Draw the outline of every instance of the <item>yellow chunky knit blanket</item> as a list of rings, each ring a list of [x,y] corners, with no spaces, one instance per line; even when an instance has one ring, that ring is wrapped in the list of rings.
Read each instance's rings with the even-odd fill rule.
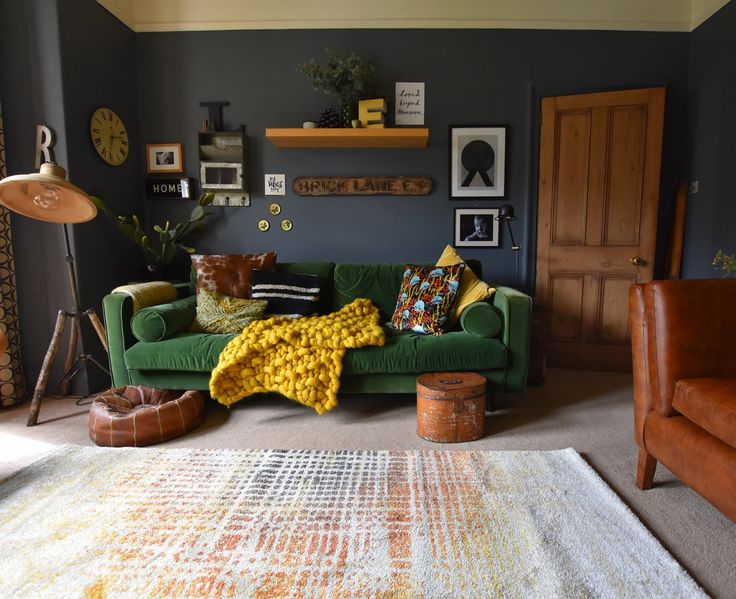
[[[370,300],[359,298],[336,312],[327,315],[294,319],[279,317],[253,322],[225,347],[210,378],[210,392],[212,397],[221,403],[228,406],[254,393],[275,392],[313,408],[321,414],[336,407],[342,367],[342,359],[347,349],[373,345],[383,346],[385,339],[378,310]]]

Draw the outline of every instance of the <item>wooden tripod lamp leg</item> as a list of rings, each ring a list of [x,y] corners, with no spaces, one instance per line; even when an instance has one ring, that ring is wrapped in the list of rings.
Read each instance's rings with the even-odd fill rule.
[[[27,422],[27,426],[32,426],[36,425],[41,404],[47,385],[51,368],[59,348],[66,322],[67,315],[65,311],[59,310],[55,327],[49,347],[45,356],[35,389],[31,404],[29,418]]]
[[[96,313],[94,309],[91,308],[85,311],[85,313],[88,317],[102,344],[102,345],[106,352],[108,352],[108,346],[106,336],[106,332],[104,326]]]
[[[66,358],[64,364],[64,372],[69,372],[75,362],[77,345],[81,337],[80,330],[81,321],[75,314],[72,318]],[[64,381],[61,388],[61,394],[65,396],[68,395],[71,379]]]

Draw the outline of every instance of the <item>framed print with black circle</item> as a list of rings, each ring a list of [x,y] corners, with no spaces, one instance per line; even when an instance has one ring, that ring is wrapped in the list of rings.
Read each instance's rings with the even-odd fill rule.
[[[505,159],[507,126],[470,126],[462,127],[450,126],[450,189],[452,198],[462,198],[503,197],[505,193]]]
[[[499,208],[455,208],[453,246],[458,247],[499,247],[499,223],[498,218]]]

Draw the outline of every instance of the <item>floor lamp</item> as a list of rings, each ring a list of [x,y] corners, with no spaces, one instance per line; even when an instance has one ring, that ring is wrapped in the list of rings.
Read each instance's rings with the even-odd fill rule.
[[[45,393],[51,368],[59,348],[68,318],[71,325],[63,376],[51,391],[61,385],[65,396],[70,382],[87,362],[94,364],[109,376],[109,371],[89,354],[77,354],[77,345],[81,338],[81,323],[84,318],[88,319],[107,352],[107,344],[104,326],[93,309],[80,310],[78,290],[74,262],[69,240],[68,225],[89,221],[96,216],[97,210],[87,193],[66,181],[66,171],[56,164],[46,163],[41,166],[39,173],[11,176],[0,180],[0,203],[12,211],[27,217],[43,221],[62,224],[64,236],[68,277],[72,295],[73,309],[59,311],[51,341],[44,359],[32,400],[27,426],[36,425],[42,400]]]
[[[498,215],[495,220],[506,223],[511,242],[511,248],[514,253],[515,259],[515,287],[518,291],[519,285],[519,252],[521,248],[521,245],[516,243],[513,234],[511,223],[512,220],[518,220],[515,215],[513,206],[509,204],[500,206]]]

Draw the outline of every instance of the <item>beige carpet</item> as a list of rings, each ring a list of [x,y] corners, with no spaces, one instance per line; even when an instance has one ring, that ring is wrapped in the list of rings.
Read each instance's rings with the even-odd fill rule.
[[[630,375],[551,369],[542,387],[530,387],[524,394],[499,397],[499,410],[487,416],[487,435],[481,440],[466,444],[440,445],[424,441],[415,434],[415,399],[411,396],[355,396],[341,398],[338,408],[322,416],[291,402],[268,399],[246,400],[230,411],[212,403],[204,426],[186,436],[165,444],[169,447],[218,448],[355,449],[523,450],[575,448],[706,591],[717,597],[734,597],[736,578],[736,525],[660,466],[655,477],[655,488],[646,492],[639,491],[633,483],[637,452],[633,440],[632,388]],[[42,406],[38,427],[26,428],[28,404],[0,411],[0,477],[8,474],[49,449],[65,443],[92,445],[87,435],[86,409],[75,406],[73,400],[46,400]]]

